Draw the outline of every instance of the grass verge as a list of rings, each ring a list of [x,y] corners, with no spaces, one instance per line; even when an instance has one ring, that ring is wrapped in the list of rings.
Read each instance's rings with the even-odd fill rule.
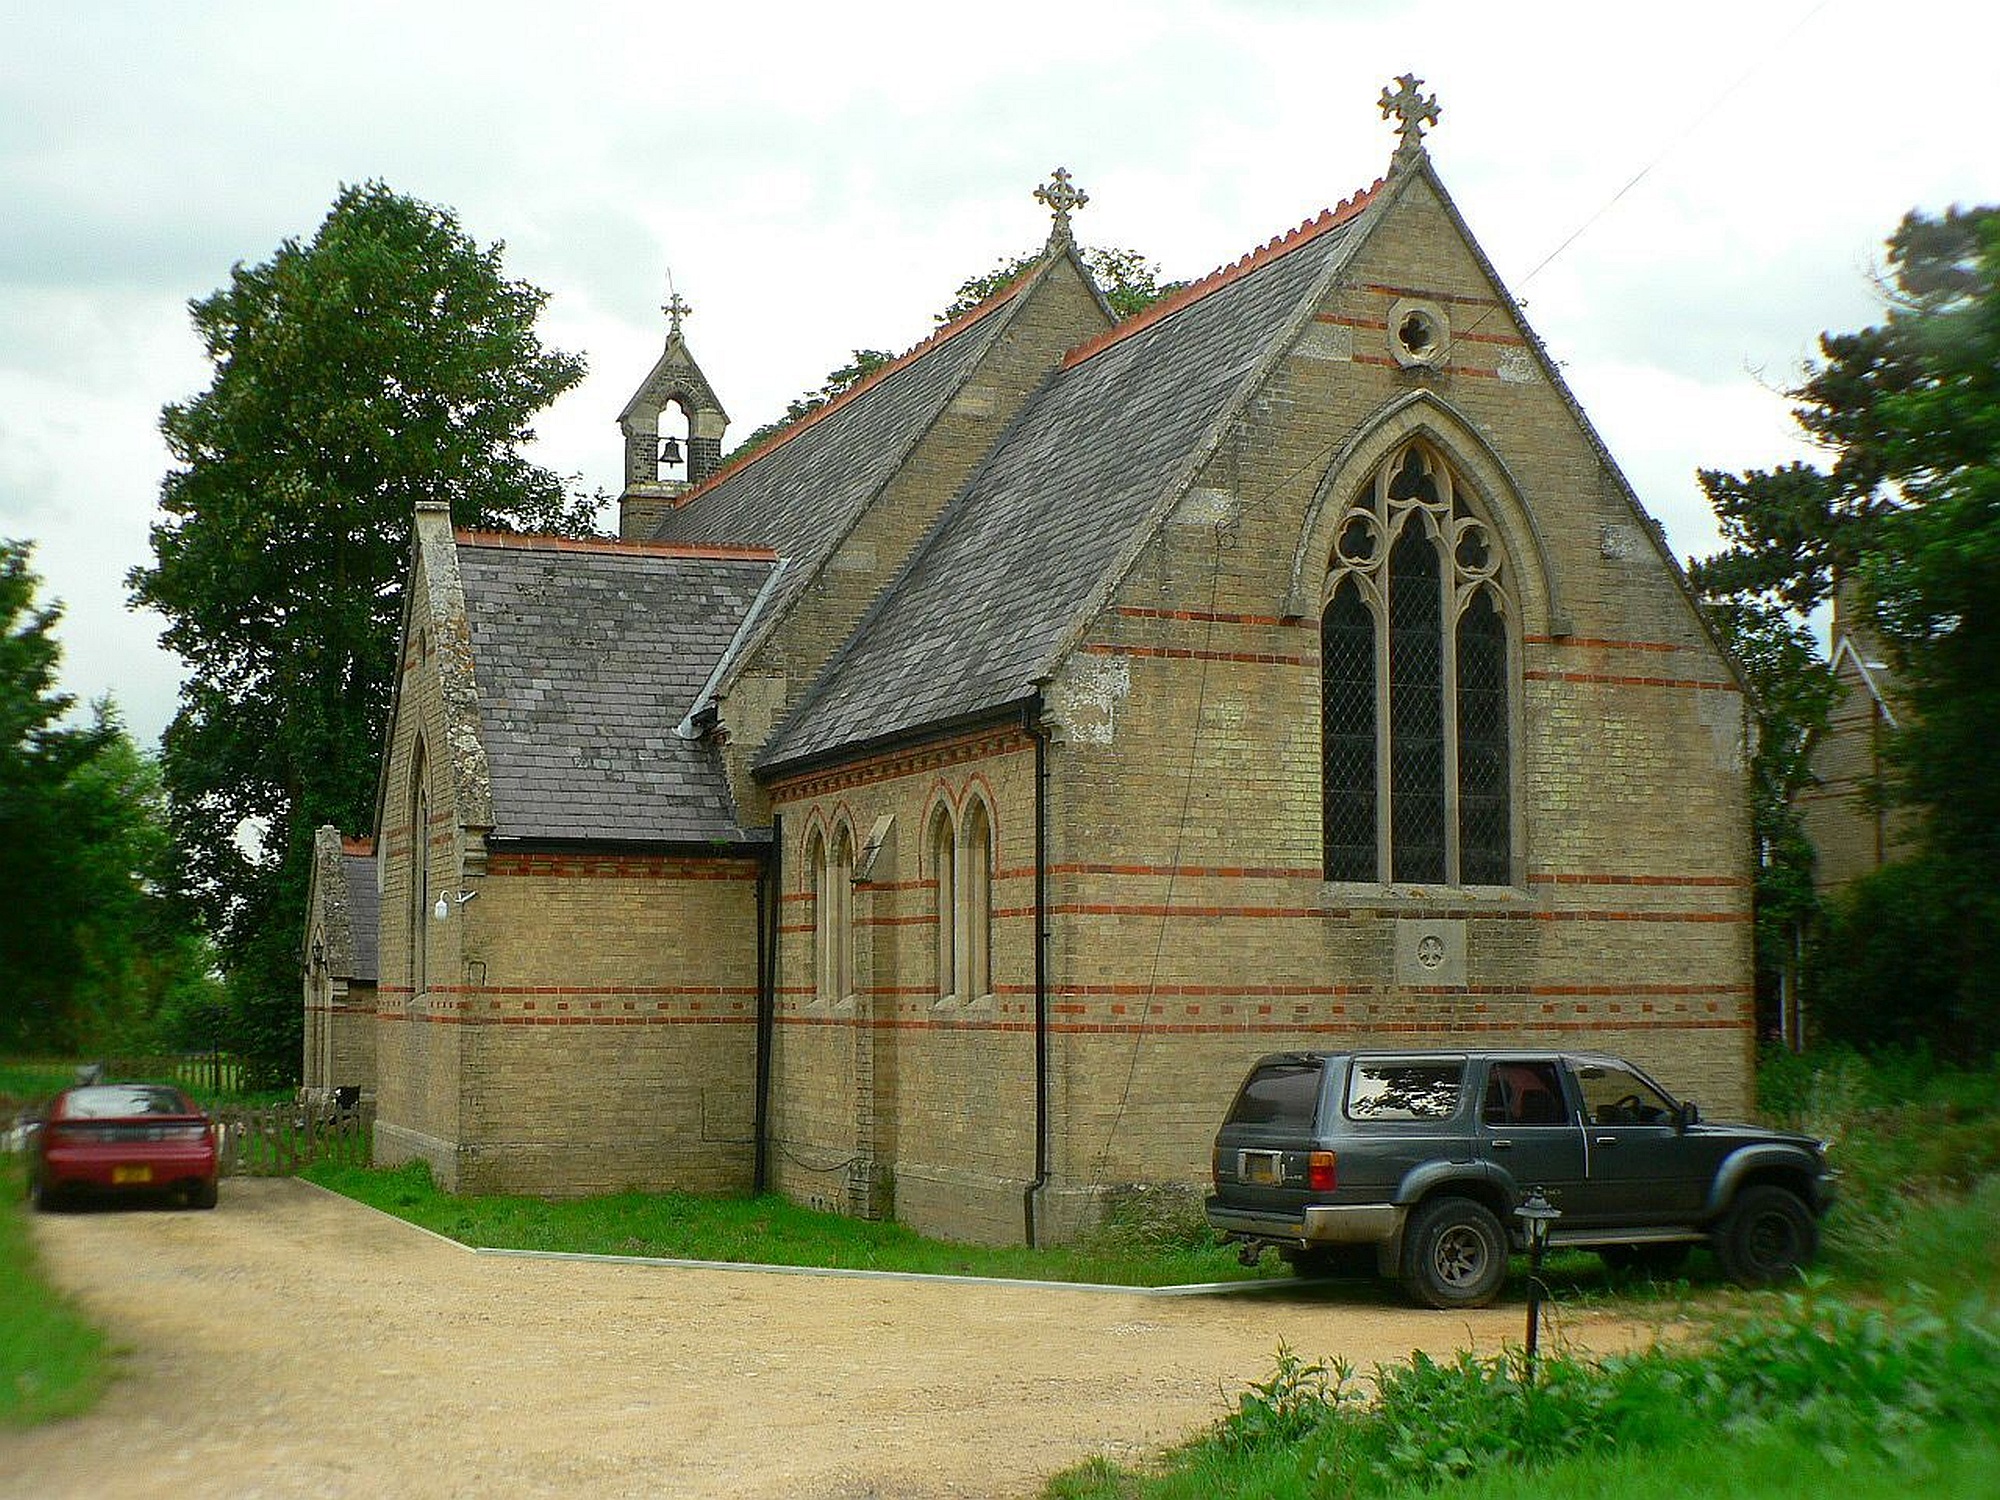
[[[553,1201],[531,1196],[454,1196],[436,1189],[424,1163],[412,1163],[392,1170],[315,1166],[303,1175],[323,1186],[470,1246],[1140,1286],[1245,1280],[1282,1274],[1270,1260],[1256,1271],[1241,1266],[1232,1251],[1213,1246],[1204,1228],[1115,1222],[1089,1243],[1062,1248],[984,1247],[926,1238],[899,1224],[862,1220],[806,1209],[781,1198],[632,1193]]]
[[[95,1402],[109,1378],[110,1352],[104,1335],[50,1285],[42,1273],[29,1236],[20,1162],[13,1158],[0,1158],[0,1191],[7,1201],[0,1208],[0,1428],[22,1428],[82,1413]]]

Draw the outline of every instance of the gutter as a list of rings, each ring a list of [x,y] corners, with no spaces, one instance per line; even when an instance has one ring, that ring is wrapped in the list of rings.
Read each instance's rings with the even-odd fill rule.
[[[1047,762],[1048,736],[1040,725],[1042,698],[1039,689],[1022,709],[1022,727],[1035,744],[1034,967],[1035,1176],[1025,1189],[1023,1199],[1025,1237],[1028,1248],[1038,1248],[1037,1202],[1049,1179],[1049,1025],[1047,955]]]
[[[715,692],[723,679],[735,662],[779,582],[788,570],[789,561],[781,558],[772,569],[688,712],[675,728],[674,733],[683,740],[701,739],[703,727],[697,722],[705,712],[713,709]]]
[[[763,1193],[768,1187],[767,1147],[777,959],[777,919],[780,906],[782,851],[782,819],[774,812],[770,842],[765,850],[756,889],[757,1005],[755,1035],[753,1126],[753,1193]]]

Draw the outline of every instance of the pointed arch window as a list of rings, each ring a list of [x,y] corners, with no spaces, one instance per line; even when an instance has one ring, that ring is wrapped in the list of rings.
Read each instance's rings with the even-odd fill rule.
[[[427,990],[427,945],[431,904],[428,830],[430,815],[426,751],[420,740],[414,748],[409,791],[410,857],[408,928],[411,995],[420,996]]]
[[[957,851],[956,833],[950,809],[941,804],[933,814],[928,831],[927,854],[935,879],[935,918],[936,993],[941,1000],[957,995],[959,974],[958,962],[956,877]]]
[[[1509,883],[1513,867],[1510,605],[1502,557],[1490,528],[1460,494],[1449,465],[1425,443],[1412,441],[1389,458],[1356,496],[1336,528],[1321,621],[1323,848],[1326,879],[1355,882],[1482,885]]]
[[[968,1000],[989,996],[993,989],[991,966],[993,841],[991,820],[984,802],[974,799],[966,812],[961,839],[963,905],[963,948]]]
[[[830,997],[832,985],[832,955],[830,913],[831,903],[829,865],[824,837],[819,829],[815,828],[807,835],[805,858],[808,895],[811,905],[814,971],[813,994],[815,999],[823,1001]]]
[[[850,998],[854,992],[854,927],[853,894],[855,846],[851,829],[843,822],[836,830],[828,872],[830,902],[828,947],[830,952],[829,999],[838,1001]]]

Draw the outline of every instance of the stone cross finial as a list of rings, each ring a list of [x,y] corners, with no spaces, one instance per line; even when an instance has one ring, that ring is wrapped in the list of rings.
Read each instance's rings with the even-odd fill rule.
[[[1422,129],[1427,124],[1434,125],[1441,115],[1434,95],[1427,99],[1419,92],[1423,80],[1412,74],[1406,73],[1397,77],[1398,90],[1392,93],[1385,85],[1378,104],[1384,118],[1397,117],[1399,142],[1394,159],[1398,165],[1410,164],[1423,156]]]
[[[662,304],[661,309],[670,318],[670,336],[679,334],[683,318],[691,314],[694,309],[680,297],[677,291],[672,291],[668,304]]]
[[[1071,175],[1065,168],[1059,167],[1052,172],[1052,181],[1035,189],[1033,196],[1053,211],[1052,244],[1071,238],[1070,217],[1072,212],[1088,205],[1089,194],[1072,186]]]

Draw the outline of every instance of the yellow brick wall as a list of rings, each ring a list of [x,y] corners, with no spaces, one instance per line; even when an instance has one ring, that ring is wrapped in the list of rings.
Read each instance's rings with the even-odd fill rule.
[[[1747,1108],[1751,1051],[1750,872],[1741,693],[1640,516],[1428,190],[1420,184],[1317,313],[1345,336],[1350,357],[1283,359],[1052,683],[1049,880],[1052,1168],[1045,1223],[1085,1224],[1093,1190],[1119,1181],[1199,1181],[1220,1111],[1254,1056],[1290,1047],[1541,1044],[1600,1047],[1628,1054],[1718,1115]],[[983,775],[1001,788],[995,1015],[964,1018],[931,1005],[934,885],[908,872],[930,800],[970,774],[886,757],[778,786],[789,904],[782,1004],[775,1116],[789,1135],[779,1185],[834,1206],[872,1139],[899,1218],[950,1234],[1017,1239],[1021,1191],[1033,1175],[1032,748],[1025,739],[976,753]],[[1515,695],[1516,877],[1500,888],[1418,890],[1329,884],[1321,879],[1318,592],[1333,520],[1383,456],[1418,431],[1443,441],[1507,550]],[[894,813],[898,879],[857,904],[858,921],[897,945],[849,1011],[811,1001],[811,904],[801,885],[805,826],[847,817],[859,842],[883,813]],[[1446,306],[1456,339],[1449,369],[1413,376],[1387,355],[1389,309],[1412,295]],[[1397,963],[1398,930],[1437,920],[1463,931],[1464,979],[1418,984]],[[873,1083],[873,1133],[855,1128],[863,1074]],[[1400,426],[1376,426],[1380,412],[1420,391]]]
[[[448,648],[428,610],[432,582],[421,559],[408,585],[419,604],[401,650],[398,705],[388,746],[380,829],[376,833],[380,879],[376,1045],[376,1161],[390,1165],[418,1156],[428,1161],[439,1184],[452,1191],[459,1187],[459,1151],[464,1129],[461,1108],[462,1029],[446,1022],[453,1004],[448,988],[459,974],[464,908],[456,908],[444,923],[412,911],[413,860],[427,860],[431,896],[466,889],[466,839],[454,816],[446,715],[440,680],[440,651]],[[428,827],[413,828],[413,770],[419,744],[424,752],[429,801]],[[424,942],[427,985],[420,993],[413,988],[412,938]]]
[[[1022,1191],[1033,1178],[1034,834],[1033,745],[1020,728],[1003,726],[780,784],[773,793],[782,821],[783,890],[772,1077],[771,1185],[816,1206],[893,1216],[927,1232],[1003,1242],[1022,1238]],[[992,993],[941,999],[937,963],[937,879],[924,843],[931,815],[940,804],[961,813],[976,797],[990,810],[993,828]],[[827,836],[844,823],[861,847],[881,827],[884,840],[867,879],[855,886],[855,990],[852,997],[820,997],[815,986],[814,905],[805,852],[815,829]]]

